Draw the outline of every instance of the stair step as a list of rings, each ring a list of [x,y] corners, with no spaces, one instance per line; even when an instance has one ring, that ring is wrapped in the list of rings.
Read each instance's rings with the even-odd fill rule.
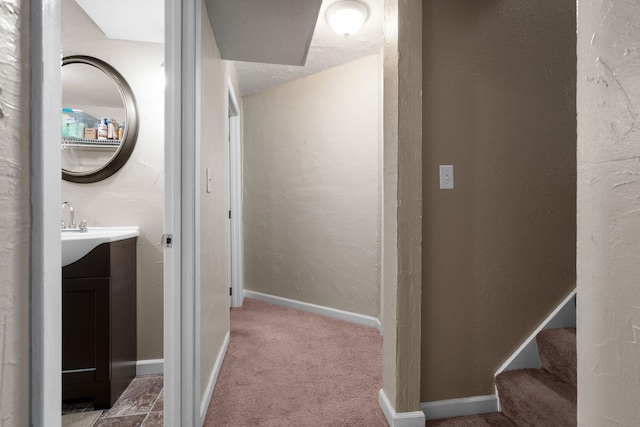
[[[576,328],[560,328],[558,329],[550,329],[544,330],[537,334],[536,339],[542,364],[542,368],[549,372],[573,387],[577,387],[577,369],[576,346]]]
[[[577,425],[577,393],[575,388],[542,369],[524,369],[504,372],[496,377],[496,385],[501,405],[502,413],[519,426],[527,426],[564,427]]]

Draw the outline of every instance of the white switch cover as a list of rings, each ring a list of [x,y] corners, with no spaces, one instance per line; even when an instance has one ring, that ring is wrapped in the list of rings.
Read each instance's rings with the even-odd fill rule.
[[[454,182],[453,165],[439,165],[440,179],[440,189],[454,189]]]
[[[212,178],[210,177],[210,173],[209,168],[206,168],[206,193],[211,193],[211,186]]]

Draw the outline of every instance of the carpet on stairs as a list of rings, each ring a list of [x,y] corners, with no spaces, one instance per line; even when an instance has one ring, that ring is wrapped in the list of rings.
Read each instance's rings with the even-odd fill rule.
[[[496,385],[499,394],[502,412],[498,413],[452,418],[427,422],[427,427],[516,426],[529,426],[560,427],[575,426],[577,422],[577,406],[576,331],[574,327],[542,330],[536,337],[542,369],[523,369],[503,372],[496,377]]]
[[[559,426],[560,427],[573,426],[577,425],[577,414],[576,410],[577,400],[576,389],[542,369],[523,369],[505,372],[496,377],[496,385],[498,390],[503,414],[519,425]]]
[[[577,369],[576,346],[576,328],[560,328],[544,330],[537,334],[536,340],[543,369],[575,388],[577,385]]]

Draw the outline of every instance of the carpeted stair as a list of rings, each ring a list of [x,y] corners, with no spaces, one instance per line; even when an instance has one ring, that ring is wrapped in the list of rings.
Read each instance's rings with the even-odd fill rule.
[[[503,372],[496,377],[496,385],[501,405],[501,413],[489,414],[430,421],[426,422],[428,427],[456,427],[489,426],[495,427],[518,426],[568,427],[577,425],[577,391],[576,328],[545,329],[536,336],[536,340],[542,365],[541,369],[525,369]]]

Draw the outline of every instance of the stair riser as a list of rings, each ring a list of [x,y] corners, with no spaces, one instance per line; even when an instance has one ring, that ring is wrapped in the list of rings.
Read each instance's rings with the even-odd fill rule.
[[[570,385],[576,388],[577,379],[576,340],[575,329],[570,328],[553,330],[543,331],[536,338],[543,369]]]
[[[517,426],[531,426],[560,427],[577,426],[577,416],[567,416],[567,414],[576,410],[569,404],[567,404],[564,411],[557,411],[541,412],[539,408],[528,405],[522,405],[522,402],[516,402],[505,398],[505,405],[501,412]]]
[[[496,383],[501,404],[502,413],[519,426],[575,426],[577,421],[576,412],[576,402],[577,398],[575,389],[546,372],[539,370],[530,369],[505,372],[496,378]]]

